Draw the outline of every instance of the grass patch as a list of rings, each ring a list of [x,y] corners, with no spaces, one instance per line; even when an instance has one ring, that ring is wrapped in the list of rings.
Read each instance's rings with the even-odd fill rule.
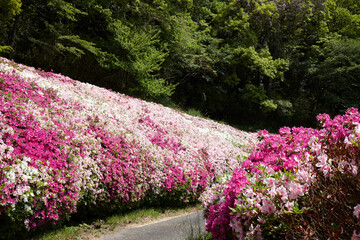
[[[213,240],[212,234],[208,232],[205,233],[199,234],[197,234],[191,233],[189,237],[188,236],[187,240]]]
[[[191,228],[187,238],[185,239],[188,240],[213,240],[212,234],[209,232],[205,232],[198,227],[200,226],[196,227],[198,228],[194,227]]]

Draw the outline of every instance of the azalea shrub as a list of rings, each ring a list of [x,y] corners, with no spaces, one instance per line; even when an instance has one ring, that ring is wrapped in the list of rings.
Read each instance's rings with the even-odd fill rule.
[[[255,134],[243,132],[228,126],[182,113],[178,111],[74,80],[64,76],[15,63],[4,58],[0,58],[0,222],[6,222],[0,227],[4,233],[1,237],[8,238],[12,231],[25,229],[30,230],[61,222],[67,219],[81,207],[90,212],[96,206],[113,209],[128,208],[140,203],[148,202],[153,203],[170,200],[174,203],[195,201],[206,188],[217,178],[240,167],[242,161],[249,156],[249,150],[256,140]]]
[[[232,173],[218,179],[218,184],[215,184],[202,194],[203,204],[206,208],[206,229],[217,239],[360,239],[360,194],[359,176],[360,158],[360,114],[357,108],[347,109],[346,114],[331,119],[328,114],[322,114],[317,117],[320,124],[319,129],[315,129],[299,127],[295,128],[284,127],[279,130],[279,134],[270,134],[265,130],[258,132],[259,142],[256,149],[242,165]]]

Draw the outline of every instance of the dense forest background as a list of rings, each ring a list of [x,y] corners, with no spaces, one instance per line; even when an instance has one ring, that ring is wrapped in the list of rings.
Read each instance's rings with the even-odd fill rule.
[[[360,107],[360,1],[354,0],[153,0],[0,0],[0,54],[15,61],[47,70],[51,69],[76,79],[137,97],[164,104],[200,110],[204,115],[236,125],[253,125],[274,128],[284,125],[295,125],[314,126],[314,116],[323,112],[333,115],[342,113],[349,107]]]

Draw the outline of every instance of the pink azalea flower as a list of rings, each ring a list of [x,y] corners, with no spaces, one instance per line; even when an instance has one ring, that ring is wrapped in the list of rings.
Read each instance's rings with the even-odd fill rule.
[[[360,235],[359,233],[358,235],[356,230],[353,231],[352,240],[360,240]]]
[[[261,209],[260,209],[262,213],[268,214],[273,213],[276,209],[275,207],[270,200],[266,199],[265,198],[262,202],[262,204]]]
[[[354,209],[353,213],[359,220],[360,214],[360,204],[359,204],[355,206]]]
[[[355,128],[355,133],[358,138],[360,138],[360,124],[359,122]]]

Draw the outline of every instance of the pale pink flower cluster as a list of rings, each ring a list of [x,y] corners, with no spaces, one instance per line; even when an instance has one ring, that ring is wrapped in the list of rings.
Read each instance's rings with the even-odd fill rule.
[[[239,239],[262,239],[262,230],[261,226],[267,222],[267,218],[273,215],[280,215],[284,213],[295,213],[296,201],[297,198],[306,194],[309,187],[314,179],[308,171],[303,171],[298,175],[291,174],[290,172],[274,172],[274,170],[264,165],[259,165],[260,172],[246,175],[249,183],[237,197],[237,200],[233,211],[236,215],[232,220],[230,225]]]
[[[204,199],[207,219],[206,226],[207,231],[211,232],[215,239],[224,239],[234,233],[238,239],[263,239],[263,229],[270,230],[273,219],[285,214],[302,214],[304,209],[299,208],[298,201],[317,183],[317,179],[322,177],[331,182],[334,179],[345,178],[358,185],[358,175],[360,147],[360,112],[353,108],[347,110],[346,114],[331,119],[327,114],[322,114],[317,117],[323,126],[320,130],[300,127],[291,129],[286,127],[279,130],[279,135],[269,133],[265,130],[257,132],[261,141],[257,148],[243,164],[241,168],[234,170],[232,176],[222,191],[212,196],[211,201]],[[353,215],[359,220],[360,212],[360,203],[354,209]],[[353,231],[353,239],[359,239],[360,234]],[[356,199],[357,195],[348,197]],[[213,202],[210,206],[208,202]],[[285,222],[281,224],[289,224]]]
[[[355,229],[353,232],[352,239],[350,240],[360,240],[360,232],[359,235]]]
[[[353,213],[356,217],[357,218],[359,219],[360,217],[360,204],[358,204],[358,205],[354,207],[354,212]]]
[[[206,149],[209,159],[215,166],[216,175],[219,176],[232,170],[240,166],[241,162],[249,156],[249,150],[256,142],[256,134],[252,133],[243,132],[229,126],[212,121],[184,114],[176,110],[170,109],[158,104],[143,101],[121,94],[117,93],[85,83],[79,82],[58,74],[50,74],[45,77],[42,76],[40,72],[33,68],[19,64],[14,68],[13,63],[2,57],[0,67],[0,71],[7,72],[13,72],[30,82],[34,82],[45,89],[53,89],[59,97],[71,103],[75,103],[85,107],[82,113],[68,112],[69,120],[71,120],[70,114],[76,114],[78,118],[76,122],[69,123],[81,126],[86,123],[87,115],[96,116],[102,121],[106,122],[106,130],[111,131],[115,133],[120,131],[138,142],[152,153],[157,161],[166,161],[165,156],[173,156],[174,152],[151,142],[151,138],[155,136],[162,129],[166,129],[166,134],[182,145],[185,150],[175,153],[188,163],[193,161],[192,155],[202,149]],[[138,120],[148,118],[156,125],[145,121],[146,124],[141,124]],[[86,139],[86,136],[80,135],[79,138]],[[41,121],[43,125],[51,124]],[[42,109],[38,111],[48,111],[48,109]]]

